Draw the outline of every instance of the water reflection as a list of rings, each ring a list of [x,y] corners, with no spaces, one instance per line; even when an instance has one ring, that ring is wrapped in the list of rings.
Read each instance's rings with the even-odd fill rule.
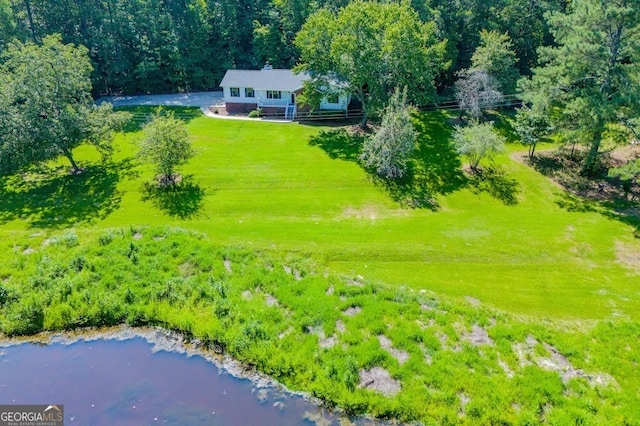
[[[249,380],[236,378],[224,373],[204,358],[166,351],[152,352],[153,345],[139,337],[126,340],[83,340],[70,344],[55,343],[47,345],[28,343],[0,348],[0,404],[65,404],[65,424],[98,425],[116,424],[120,425],[161,424],[192,425],[285,425],[316,424],[308,419],[322,417],[322,424],[338,424],[340,420],[301,397],[272,388],[259,388]]]

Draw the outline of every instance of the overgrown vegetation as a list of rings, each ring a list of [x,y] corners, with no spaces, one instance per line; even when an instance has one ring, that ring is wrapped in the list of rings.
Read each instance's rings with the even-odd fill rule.
[[[337,404],[351,414],[370,412],[379,417],[435,423],[632,423],[640,417],[637,362],[640,357],[637,323],[620,320],[583,325],[555,322],[522,321],[476,304],[401,287],[389,287],[354,276],[329,274],[324,264],[307,255],[274,253],[220,246],[197,233],[168,228],[118,228],[88,233],[75,231],[27,236],[2,243],[0,268],[1,288],[0,329],[9,335],[126,323],[136,326],[157,325],[184,333],[253,366],[295,389],[307,390],[330,405]],[[398,394],[381,395],[382,381],[362,382],[364,372],[376,368],[389,372],[388,381],[401,385]]]

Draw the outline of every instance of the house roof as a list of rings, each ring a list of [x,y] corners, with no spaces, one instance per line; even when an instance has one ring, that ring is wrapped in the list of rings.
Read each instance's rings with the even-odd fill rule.
[[[262,69],[260,70],[228,70],[219,86],[224,87],[254,88],[256,90],[297,91],[303,87],[303,82],[309,78],[307,73],[294,74],[290,69]]]

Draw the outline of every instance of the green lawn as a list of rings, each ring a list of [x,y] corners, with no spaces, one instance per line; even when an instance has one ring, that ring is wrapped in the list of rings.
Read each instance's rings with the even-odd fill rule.
[[[416,171],[423,188],[435,196],[436,208],[408,208],[397,202],[399,191],[378,185],[354,162],[355,149],[341,149],[340,140],[330,129],[316,126],[212,119],[195,114],[188,124],[199,154],[183,171],[192,185],[179,194],[158,193],[153,187],[150,167],[138,165],[131,155],[136,132],[118,136],[118,151],[112,164],[102,168],[90,147],[77,150],[89,168],[85,176],[69,177],[61,170],[56,178],[34,183],[18,178],[12,183],[5,180],[0,226],[7,231],[73,227],[90,229],[140,225],[170,224],[201,231],[219,243],[313,254],[325,260],[336,271],[392,284],[401,284],[455,296],[471,296],[499,309],[538,317],[596,319],[622,315],[639,319],[639,276],[616,261],[616,243],[640,250],[632,227],[599,212],[570,211],[562,206],[564,192],[535,171],[506,157],[497,159],[504,174],[489,182],[470,182],[459,172],[459,161],[445,141],[450,130],[444,116],[431,114],[420,120],[422,168]],[[521,147],[511,145],[509,152]]]
[[[199,153],[183,171],[184,179],[179,190],[158,190],[150,167],[136,162],[133,145],[148,109],[140,108],[126,132],[117,136],[114,159],[103,165],[94,149],[84,147],[76,152],[86,172],[71,177],[64,161],[0,181],[0,329],[8,335],[116,324],[157,325],[181,331],[257,367],[294,389],[307,391],[350,412],[439,424],[639,424],[640,292],[638,223],[603,206],[573,198],[532,169],[511,158],[523,148],[516,144],[480,177],[467,177],[447,138],[452,129],[445,114],[431,113],[415,118],[421,136],[412,163],[411,179],[392,185],[379,183],[357,164],[359,139],[336,127],[211,119],[187,108],[178,112],[187,122]],[[398,394],[390,398],[357,386],[361,371],[381,367],[402,385]],[[473,334],[480,329],[490,340],[475,344]]]

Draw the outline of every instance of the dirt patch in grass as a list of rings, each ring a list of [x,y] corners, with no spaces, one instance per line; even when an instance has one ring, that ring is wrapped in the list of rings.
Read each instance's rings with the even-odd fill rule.
[[[362,275],[357,275],[356,277],[347,281],[348,286],[364,287],[364,277],[360,276]]]
[[[307,329],[309,332],[318,336],[318,342],[321,348],[330,348],[336,345],[338,340],[336,336],[334,335],[327,337],[326,336],[322,327],[318,326],[313,327],[308,325]]]
[[[137,232],[133,235],[133,239],[136,240],[141,240],[143,238],[143,234],[138,232]]]
[[[512,378],[514,377],[514,373],[506,362],[500,358],[499,353],[498,355],[498,364],[504,371],[508,378]]]
[[[299,270],[286,265],[283,265],[283,269],[285,272],[286,273],[294,276],[294,278],[296,281],[300,281],[302,278],[301,274]]]
[[[574,195],[590,200],[613,203],[623,201],[627,198],[618,179],[607,176],[609,168],[619,167],[640,154],[640,147],[623,147],[601,155],[592,176],[584,176],[582,172],[582,165],[587,152],[579,148],[572,152],[564,149],[553,151],[542,151],[530,160],[528,156],[518,155],[511,156],[515,160],[531,166],[542,174],[548,177],[563,189]],[[631,188],[631,194],[640,195],[640,185],[634,184]]]
[[[618,241],[616,244],[616,254],[617,262],[627,268],[635,272],[635,274],[640,274],[640,248],[638,244],[628,244]]]
[[[468,342],[473,346],[477,346],[486,345],[493,346],[494,342],[489,336],[486,330],[481,327],[477,325],[473,325],[471,333],[466,333],[462,335],[462,339]]]
[[[232,269],[232,264],[230,260],[226,259],[225,259],[223,263],[224,263],[224,266],[227,272],[231,274],[233,272]]]
[[[616,381],[611,375],[604,373],[586,373],[581,369],[576,369],[567,358],[554,347],[546,343],[542,343],[548,355],[549,356],[541,356],[536,354],[535,347],[539,344],[535,338],[528,336],[524,343],[517,343],[513,345],[514,352],[518,357],[521,368],[532,364],[549,371],[553,371],[559,374],[565,384],[574,378],[581,377],[587,380],[593,386],[607,386],[611,385],[617,388],[619,387]]]
[[[362,312],[362,308],[358,306],[353,307],[353,306],[343,311],[343,315],[344,314],[348,316],[353,316]]]
[[[375,367],[369,370],[360,370],[359,374],[360,380],[359,387],[372,390],[380,393],[386,396],[393,396],[401,391],[401,383],[393,378],[386,369],[379,367]]]
[[[345,218],[368,219],[375,220],[379,216],[378,209],[374,206],[365,206],[360,208],[355,208],[349,207],[344,210],[341,217]]]
[[[481,304],[480,300],[470,296],[465,296],[465,300],[471,305],[475,307],[479,306]]]
[[[384,335],[378,335],[378,340],[382,348],[390,354],[398,361],[400,365],[404,364],[409,358],[409,353],[398,349],[394,348],[391,340]]]
[[[459,415],[464,416],[466,415],[466,408],[469,402],[471,402],[471,398],[466,393],[462,392],[458,394],[458,396],[460,403],[460,408]]]
[[[179,269],[182,275],[182,276],[186,278],[191,276],[195,273],[196,269],[194,265],[189,262],[185,262],[179,265]]]
[[[278,307],[279,305],[278,300],[273,296],[269,294],[265,294],[265,302],[267,306],[274,307]]]

